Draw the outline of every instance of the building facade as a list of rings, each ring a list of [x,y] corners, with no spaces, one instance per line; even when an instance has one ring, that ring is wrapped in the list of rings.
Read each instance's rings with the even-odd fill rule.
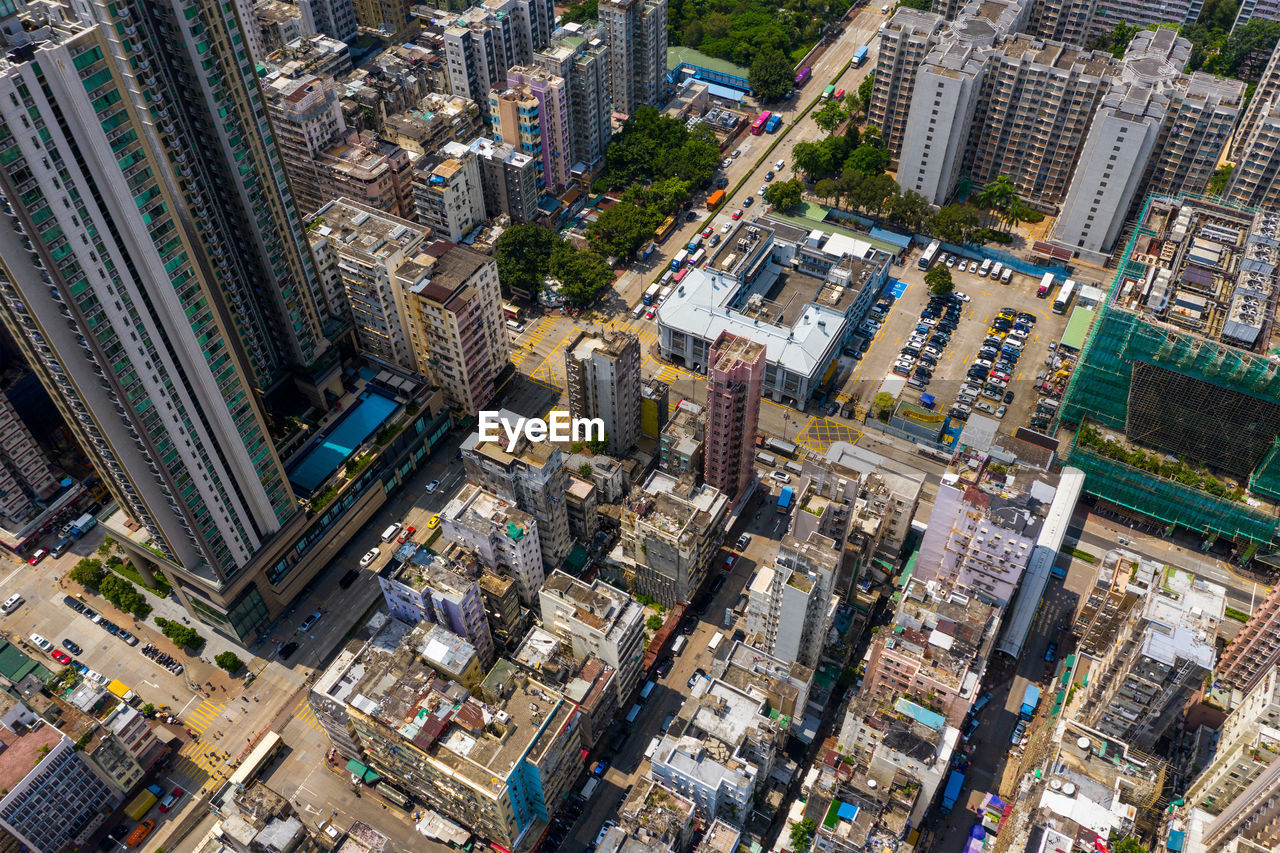
[[[479,159],[466,145],[456,141],[447,141],[433,154],[421,157],[416,165],[413,193],[418,221],[430,227],[436,236],[456,243],[487,220]]]
[[[526,604],[534,602],[544,579],[544,574],[538,525],[532,517],[483,489],[466,483],[440,513],[442,535],[449,541],[471,549],[488,568],[508,574],[514,579],[520,599]]]
[[[617,697],[620,709],[629,702],[642,674],[645,641],[644,608],[628,594],[599,580],[587,584],[557,570],[548,577],[539,594],[539,601],[543,628],[570,644],[576,659],[580,661],[592,656],[606,663],[618,673]]]
[[[698,486],[689,475],[678,478],[664,472],[654,472],[642,487],[634,488],[623,504],[621,526],[622,551],[630,559],[627,568],[636,590],[669,607],[691,600],[706,579],[724,533],[724,524],[732,505],[726,496],[710,484]]]
[[[645,105],[660,106],[666,101],[666,57],[668,34],[666,0],[607,0],[598,9],[600,24],[609,54],[612,111],[633,116],[638,108]]]
[[[571,91],[567,80],[537,66],[515,66],[507,72],[507,86],[529,94],[537,103],[538,140],[542,175],[548,192],[559,194],[569,187],[574,160],[572,146],[571,113]],[[495,121],[495,134],[499,128]]]
[[[604,422],[608,454],[620,456],[634,448],[640,438],[640,412],[641,356],[639,338],[627,332],[610,331],[600,335],[582,332],[566,346],[564,355],[570,415],[575,418],[598,418]]]
[[[704,455],[704,478],[707,484],[718,489],[731,500],[739,499],[754,481],[754,450],[758,424],[761,390],[764,378],[765,350],[761,345],[725,332],[718,337],[710,351],[707,373],[707,428]]]

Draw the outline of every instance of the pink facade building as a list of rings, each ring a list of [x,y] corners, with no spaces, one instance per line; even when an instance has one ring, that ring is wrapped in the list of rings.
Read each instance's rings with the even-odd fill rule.
[[[540,135],[542,169],[547,189],[556,195],[569,187],[572,164],[568,87],[564,79],[542,68],[516,65],[507,71],[507,85],[512,88],[523,87],[538,103],[538,123]]]
[[[759,418],[760,398],[765,368],[765,346],[723,331],[712,346],[707,374],[707,425],[704,455],[704,480],[735,501],[749,488],[754,475],[753,457]]]

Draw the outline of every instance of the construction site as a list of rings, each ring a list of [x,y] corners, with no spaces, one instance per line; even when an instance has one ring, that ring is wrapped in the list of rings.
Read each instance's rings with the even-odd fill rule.
[[[1205,199],[1150,197],[1126,247],[1109,296],[1091,330],[1067,390],[1059,422],[1074,433],[1063,455],[1087,474],[1086,491],[1117,506],[1204,534],[1210,540],[1225,536],[1237,543],[1239,558],[1268,558],[1276,536],[1280,478],[1280,346],[1276,342],[1276,268],[1280,255],[1280,213],[1235,208]]]

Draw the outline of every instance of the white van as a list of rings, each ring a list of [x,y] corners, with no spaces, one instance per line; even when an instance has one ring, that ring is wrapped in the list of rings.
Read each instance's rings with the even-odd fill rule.
[[[523,333],[526,327],[521,323],[515,320],[506,320],[506,327],[511,331],[518,333]]]
[[[642,318],[649,307],[642,303],[633,310],[633,318],[638,319]]]
[[[716,632],[708,643],[707,649],[713,653],[718,649],[719,645],[724,641],[724,636],[722,632]]]
[[[894,4],[888,3],[881,5],[880,10],[882,14],[888,14],[892,8]]]
[[[383,542],[391,542],[397,535],[401,528],[400,523],[394,523],[384,530],[381,537]]]
[[[651,760],[661,740],[660,736],[655,736],[650,741],[644,753],[645,759]]]
[[[687,644],[687,637],[684,635],[680,635],[674,642],[672,648],[672,653],[677,656],[681,654]]]
[[[13,594],[8,598],[0,608],[0,612],[6,615],[12,613],[23,601],[21,594]]]
[[[990,273],[990,278],[994,280],[999,279],[999,278],[1004,268],[1003,262],[996,261],[992,267]]]
[[[993,261],[988,258],[982,261],[978,273],[980,277],[987,277],[990,273]]]

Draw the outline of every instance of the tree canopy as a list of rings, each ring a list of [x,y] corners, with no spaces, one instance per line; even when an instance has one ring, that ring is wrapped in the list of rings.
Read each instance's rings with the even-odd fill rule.
[[[760,51],[751,62],[748,73],[748,82],[757,96],[764,101],[776,100],[787,94],[794,86],[794,69],[789,59],[779,49],[767,48]]]
[[[788,212],[800,206],[802,199],[803,186],[799,180],[794,179],[786,181],[780,181],[769,186],[766,190],[764,196],[765,201],[779,211]]]
[[[638,183],[655,182],[670,178],[677,178],[687,182],[690,191],[708,186],[721,160],[718,144],[711,129],[700,123],[691,130],[682,121],[663,115],[652,106],[641,107],[609,144],[605,156],[605,168],[593,187],[598,191],[628,188]]]
[[[929,288],[931,294],[935,296],[946,296],[954,291],[954,281],[950,270],[944,265],[939,263],[932,266],[925,272],[924,279]]]
[[[762,52],[775,51],[786,59],[790,66],[799,60],[822,36],[829,26],[839,21],[852,5],[850,0],[777,0],[773,3],[762,0],[673,0],[668,6],[669,44],[693,47],[708,55],[750,67]],[[793,82],[794,70],[789,67],[788,89]]]
[[[603,257],[595,252],[575,249],[554,232],[537,224],[519,224],[506,229],[496,243],[494,252],[501,286],[505,295],[514,291],[532,300],[542,289],[545,278],[554,278],[562,284],[560,294],[574,304],[590,304],[613,280],[613,273]]]

